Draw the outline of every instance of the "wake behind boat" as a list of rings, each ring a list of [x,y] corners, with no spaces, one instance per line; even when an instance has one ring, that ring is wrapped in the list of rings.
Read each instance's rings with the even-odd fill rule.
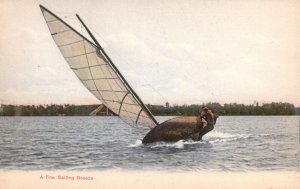
[[[40,7],[51,34],[56,44],[66,61],[79,79],[88,90],[107,107],[127,123],[131,125],[138,125],[151,128],[150,132],[143,138],[143,143],[148,143],[160,141],[177,141],[183,139],[187,139],[200,140],[203,135],[213,129],[213,123],[202,130],[202,122],[196,117],[182,117],[169,120],[159,124],[150,111],[142,101],[141,99],[129,84],[104,50],[88,28],[78,15],[76,15],[78,19],[92,38],[93,42],[88,39],[46,8],[40,5]]]

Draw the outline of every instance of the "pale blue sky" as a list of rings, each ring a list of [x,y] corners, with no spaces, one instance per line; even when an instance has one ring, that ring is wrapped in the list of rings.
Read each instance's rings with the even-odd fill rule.
[[[80,82],[69,68],[52,39],[39,8],[40,3],[82,32],[74,14],[78,13],[98,39],[124,76],[141,97],[145,103],[158,104],[163,104],[168,101],[172,104],[190,104],[214,101],[212,102],[228,103],[233,102],[250,104],[255,101],[264,102],[281,101],[294,103],[300,106],[300,61],[300,2],[294,1],[253,1],[249,2],[239,1],[161,1],[157,0],[151,1],[142,0],[128,1],[117,0],[111,1],[77,1],[51,0],[23,1],[0,0],[0,68],[1,72],[0,89],[0,103],[27,104],[67,103],[78,104],[100,103]]]

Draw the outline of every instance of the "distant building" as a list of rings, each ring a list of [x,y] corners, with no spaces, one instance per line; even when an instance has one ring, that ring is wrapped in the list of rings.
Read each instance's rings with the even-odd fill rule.
[[[100,105],[88,115],[93,116],[114,116],[117,115],[108,108],[104,105],[102,104],[100,104]]]

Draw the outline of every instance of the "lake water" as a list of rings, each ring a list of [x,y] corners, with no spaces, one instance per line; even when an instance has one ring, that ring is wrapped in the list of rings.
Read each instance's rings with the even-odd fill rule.
[[[299,161],[299,116],[220,116],[214,130],[205,136],[201,142],[187,141],[179,141],[175,143],[161,142],[147,145],[141,144],[141,139],[149,130],[148,128],[134,127],[125,124],[116,117],[0,117],[0,169],[5,170],[103,170],[112,169],[135,170],[208,171],[265,171],[274,170],[297,171]],[[161,122],[171,117],[156,117]]]

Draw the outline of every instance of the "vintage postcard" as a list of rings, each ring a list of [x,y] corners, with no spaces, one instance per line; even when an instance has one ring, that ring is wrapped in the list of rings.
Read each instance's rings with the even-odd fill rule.
[[[10,189],[25,188],[150,188],[181,188],[253,188],[260,189],[283,188],[300,189],[300,76],[300,2],[295,0],[252,1],[232,0],[217,1],[191,0],[114,0],[110,1],[98,0],[25,0],[0,0],[0,68],[1,72],[0,87],[0,188]]]

